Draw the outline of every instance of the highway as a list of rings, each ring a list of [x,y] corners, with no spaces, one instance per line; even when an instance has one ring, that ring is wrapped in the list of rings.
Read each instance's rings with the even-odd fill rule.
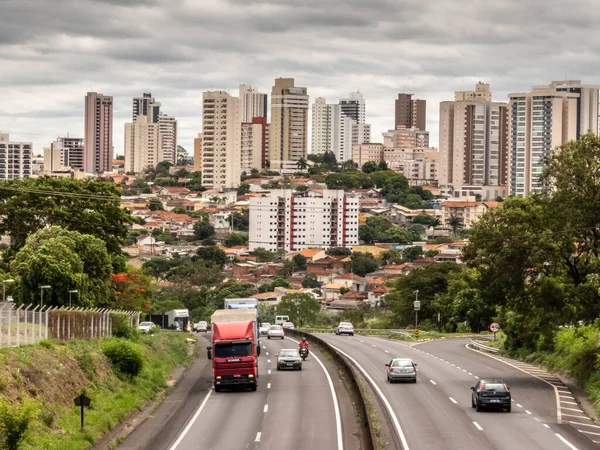
[[[391,409],[392,418],[397,420],[398,443],[404,442],[403,447],[413,450],[430,449],[465,449],[562,449],[579,450],[598,449],[591,439],[568,424],[557,424],[557,401],[554,390],[549,384],[506,364],[465,348],[467,339],[452,339],[433,341],[416,345],[374,337],[357,336],[351,337],[322,334],[318,336],[354,360],[375,383]],[[470,387],[475,385],[477,378],[502,378],[510,385],[513,401],[512,412],[476,412],[471,406],[471,394]],[[389,384],[386,380],[385,365],[394,357],[411,357],[418,366],[418,382],[414,384],[409,383]]]
[[[190,392],[187,400],[182,403],[176,392],[166,398],[152,417],[141,425],[118,447],[122,450],[154,449],[159,450],[191,450],[196,449],[213,450],[266,449],[307,449],[340,450],[351,447],[343,443],[349,439],[342,438],[342,419],[338,407],[341,395],[332,394],[341,387],[334,383],[329,374],[317,361],[316,356],[311,354],[305,363],[302,371],[276,371],[276,354],[281,348],[297,348],[297,343],[287,338],[283,340],[269,340],[262,338],[263,347],[259,362],[259,387],[257,392],[241,391],[227,391],[216,393],[212,388],[210,362],[206,360],[206,353],[203,349],[196,362],[196,373],[201,375]],[[173,412],[169,410],[163,422],[161,410],[173,409],[169,403],[172,396],[181,409],[175,421]],[[207,336],[201,336],[201,349],[208,345]],[[344,421],[352,423],[355,417],[349,416]]]

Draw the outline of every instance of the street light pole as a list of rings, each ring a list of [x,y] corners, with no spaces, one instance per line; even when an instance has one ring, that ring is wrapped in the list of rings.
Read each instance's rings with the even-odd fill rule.
[[[418,290],[415,290],[415,300],[414,304],[415,316],[415,328],[418,328],[418,312],[420,308],[420,303],[418,299]]]
[[[41,292],[41,300],[40,307],[43,307],[43,303],[44,291],[45,289],[49,289],[52,287],[48,285],[43,285],[45,286],[40,286]]]
[[[6,300],[6,283],[12,283],[15,281],[12,279],[5,279],[7,280],[3,280],[3,302],[7,301]]]
[[[71,299],[72,301],[72,294],[77,294],[78,292],[78,290],[70,290],[68,291],[69,293],[69,307],[71,308],[72,303]]]

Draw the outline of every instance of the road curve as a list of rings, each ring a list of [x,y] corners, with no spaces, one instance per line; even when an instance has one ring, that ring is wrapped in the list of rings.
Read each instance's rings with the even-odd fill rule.
[[[227,391],[216,393],[210,385],[212,370],[205,370],[195,394],[190,397],[193,408],[186,404],[185,420],[162,424],[155,421],[154,428],[162,427],[152,442],[136,445],[136,440],[145,432],[136,430],[119,448],[123,450],[135,449],[168,450],[187,450],[292,449],[307,449],[340,450],[344,447],[339,445],[336,430],[340,424],[336,417],[331,387],[323,369],[311,354],[305,363],[302,371],[276,371],[276,353],[283,348],[296,348],[297,344],[290,340],[272,340],[262,339],[263,350],[259,360],[259,386],[257,392],[241,391]],[[202,349],[208,344],[207,338],[201,337]],[[159,408],[168,408],[169,396]],[[201,352],[199,359],[205,359],[205,352]],[[163,429],[167,426],[174,426],[175,430]]]
[[[435,341],[419,345],[373,337],[356,336],[350,337],[327,335],[318,336],[355,359],[374,380],[390,404],[404,434],[409,449],[474,449],[488,448],[495,449],[564,449],[579,450],[598,449],[593,442],[568,426],[556,424],[556,401],[552,387],[524,373],[465,348],[466,340],[458,339]],[[487,412],[478,413],[470,406],[470,387],[475,385],[477,378],[492,377],[504,378],[510,386],[514,401],[511,413]],[[385,365],[394,357],[411,357],[418,365],[418,384],[390,384],[386,382]]]

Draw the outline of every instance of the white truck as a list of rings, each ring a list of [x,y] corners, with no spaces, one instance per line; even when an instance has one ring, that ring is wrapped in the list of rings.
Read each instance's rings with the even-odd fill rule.
[[[215,311],[211,317],[211,325],[215,323],[233,322],[244,321],[252,321],[255,329],[254,336],[257,352],[257,356],[260,355],[260,339],[259,326],[257,322],[257,310],[247,308],[233,309],[229,309],[219,310]]]
[[[188,325],[190,322],[190,317],[188,309],[174,309],[176,310],[166,311],[165,315],[167,319],[166,325],[167,329],[170,329],[180,331],[187,331]]]

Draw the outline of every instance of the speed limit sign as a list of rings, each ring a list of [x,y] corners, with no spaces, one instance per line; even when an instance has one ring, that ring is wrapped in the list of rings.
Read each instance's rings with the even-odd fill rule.
[[[495,333],[497,333],[500,329],[500,325],[496,322],[492,322],[489,326],[489,328],[490,332]]]

